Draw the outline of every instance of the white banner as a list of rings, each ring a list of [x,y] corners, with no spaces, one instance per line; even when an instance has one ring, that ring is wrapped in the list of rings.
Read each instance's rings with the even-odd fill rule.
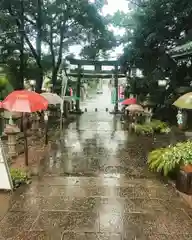
[[[7,162],[7,159],[4,151],[3,146],[1,139],[0,140],[0,189],[5,190],[11,190],[13,189],[13,185],[9,169]]]

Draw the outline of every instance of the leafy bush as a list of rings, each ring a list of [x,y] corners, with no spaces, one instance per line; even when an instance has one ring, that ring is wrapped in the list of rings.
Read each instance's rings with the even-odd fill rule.
[[[160,133],[164,133],[167,134],[172,130],[168,127],[160,129]]]
[[[10,172],[14,188],[20,187],[19,186],[24,184],[28,184],[30,179],[29,178],[26,172],[23,171],[19,169],[11,169]]]
[[[148,124],[136,124],[135,127],[135,131],[137,134],[146,135],[152,135],[154,132],[153,128]]]
[[[168,124],[159,120],[153,120],[148,124],[153,128],[154,132],[160,132],[165,129],[168,128]]]
[[[159,120],[153,120],[149,123],[141,124],[136,124],[135,127],[135,132],[138,134],[146,135],[150,135],[154,133],[169,133],[170,131],[170,129],[167,123],[163,122]]]
[[[164,148],[157,149],[151,152],[148,157],[148,161],[149,169],[153,171],[160,172],[164,172],[162,173],[166,176],[175,169],[176,169],[181,166],[186,166],[184,165],[192,164],[192,142],[190,141],[186,141],[188,142],[178,143],[174,146],[171,146]]]

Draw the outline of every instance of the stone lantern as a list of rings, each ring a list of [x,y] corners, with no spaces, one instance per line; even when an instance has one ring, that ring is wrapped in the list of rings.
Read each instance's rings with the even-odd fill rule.
[[[150,100],[150,95],[149,93],[146,97],[146,100],[142,103],[140,104],[143,106],[144,110],[145,118],[145,122],[147,123],[151,122],[151,119],[153,115],[153,108],[155,104]]]
[[[9,115],[9,121],[4,130],[4,132],[8,137],[8,153],[9,157],[16,157],[17,155],[16,147],[17,141],[17,136],[20,131],[19,127],[13,122],[13,118],[17,118],[21,117],[19,113],[12,113],[5,111],[4,114],[4,118],[7,118]]]

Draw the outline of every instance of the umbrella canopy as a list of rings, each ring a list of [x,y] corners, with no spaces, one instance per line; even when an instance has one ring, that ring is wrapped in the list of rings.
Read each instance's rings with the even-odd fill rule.
[[[45,92],[47,93],[42,93],[41,96],[43,96],[48,102],[48,104],[55,105],[63,103],[62,102],[62,98],[58,95],[54,93]]]
[[[122,102],[120,103],[123,105],[127,105],[136,104],[137,101],[136,98],[128,98],[126,99]]]
[[[182,109],[192,109],[192,92],[190,92],[188,93],[183,95],[176,100],[173,104],[175,106]]]
[[[126,106],[126,110],[129,110],[131,112],[143,112],[144,110],[142,106],[137,104],[133,104],[129,105],[127,108]]]
[[[37,93],[32,91],[22,90],[17,90],[19,91],[14,91],[7,96],[1,103],[0,106],[5,109],[11,112],[18,112],[29,113],[38,111],[42,110],[46,110],[48,106],[48,102],[44,97]]]
[[[11,93],[1,102],[0,107],[1,107],[11,112],[15,112],[30,113],[43,110],[46,110],[48,106],[48,102],[44,97],[37,93],[32,91],[22,90],[17,90],[19,91],[14,91]],[[26,166],[28,166],[28,148],[27,139],[26,126],[24,114],[23,115],[23,124],[24,142],[25,162]]]

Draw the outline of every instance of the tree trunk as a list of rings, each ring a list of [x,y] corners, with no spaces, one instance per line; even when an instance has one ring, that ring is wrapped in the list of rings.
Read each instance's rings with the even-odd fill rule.
[[[53,68],[52,73],[52,79],[51,80],[53,88],[53,93],[55,91],[57,80],[57,76],[58,72],[56,68]]]
[[[36,24],[37,26],[37,31],[36,48],[37,56],[38,56],[40,64],[41,65],[42,49],[41,50],[42,40],[42,3],[43,5],[42,0],[37,0],[37,20]],[[43,82],[43,70],[42,66],[40,66],[39,67],[39,72],[38,76],[36,80],[36,92],[40,93],[41,91],[42,86]]]
[[[25,40],[31,51],[33,56],[34,56],[36,62],[39,69],[39,75],[36,82],[36,90],[37,92],[41,92],[41,88],[43,83],[43,68],[41,62],[41,51],[42,33],[42,0],[38,0],[37,9],[38,13],[37,22],[36,20],[37,29],[38,35],[37,33],[36,46],[37,47],[36,51],[29,39],[25,31],[22,32]],[[20,16],[18,17],[17,17],[12,9],[11,3],[10,5],[9,3],[8,10],[10,15],[14,18],[19,29],[21,29],[21,20]],[[21,70],[24,69],[23,62],[24,64],[24,58],[23,54],[21,54],[21,58],[23,59],[21,63]]]
[[[43,83],[43,69],[40,65],[38,69],[39,70],[38,77],[36,83],[35,91],[38,93],[41,93],[41,91]]]
[[[24,5],[23,0],[20,0],[20,7],[21,23],[19,27],[20,35],[20,42],[21,40],[20,45],[20,69],[19,72],[20,70],[19,78],[20,76],[19,83],[19,87],[17,88],[22,89],[24,88]]]
[[[52,86],[53,92],[54,92],[57,79],[57,74],[55,70],[56,66],[54,65],[56,65],[55,60],[56,62],[55,57],[55,55],[53,43],[53,26],[51,23],[50,30],[50,49],[52,60],[52,72],[51,83],[54,85]]]
[[[56,63],[55,62],[55,55],[53,49],[53,42],[51,42],[50,48],[52,55],[52,65],[53,63],[52,70],[52,77],[53,91],[55,88],[57,80],[57,76],[62,62],[63,50],[64,33],[65,31],[65,21],[61,21],[60,26],[60,39],[59,50],[58,59]]]

